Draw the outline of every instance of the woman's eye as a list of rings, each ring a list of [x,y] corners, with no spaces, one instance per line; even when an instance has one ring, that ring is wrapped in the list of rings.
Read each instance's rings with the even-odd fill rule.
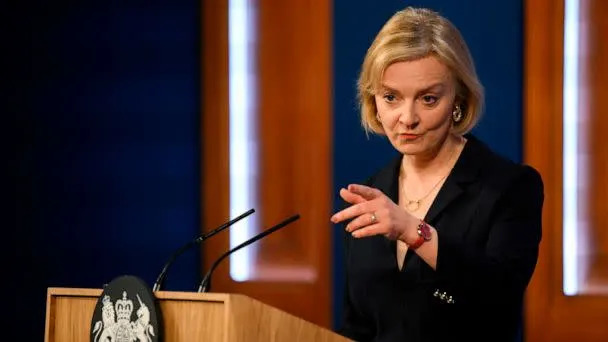
[[[425,95],[421,97],[422,101],[425,105],[434,105],[438,100],[439,99],[435,96],[431,95]]]
[[[390,102],[392,102],[396,100],[396,99],[395,95],[391,94],[386,94],[382,97],[384,97],[385,101]]]

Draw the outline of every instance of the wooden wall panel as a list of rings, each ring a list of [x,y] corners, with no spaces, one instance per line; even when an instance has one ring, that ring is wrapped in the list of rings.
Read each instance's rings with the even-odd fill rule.
[[[606,67],[599,64],[606,59],[605,45],[599,37],[606,37],[605,31],[606,27],[599,19],[606,10],[607,3],[600,0],[581,1],[581,81],[579,88],[581,103],[579,115],[579,143],[582,148],[578,159],[584,162],[579,195],[589,196],[581,201],[583,208],[579,213],[588,226],[577,233],[584,249],[579,264],[589,266],[589,275],[581,274],[581,293],[575,296],[564,296],[562,288],[563,280],[562,263],[563,247],[562,243],[563,229],[562,149],[563,109],[563,73],[564,1],[527,0],[525,7],[525,79],[524,153],[525,161],[537,168],[541,172],[545,185],[545,202],[543,216],[543,236],[538,265],[526,296],[525,331],[526,341],[608,341],[608,328],[606,321],[608,310],[608,298],[605,293],[589,291],[589,281],[594,274],[604,274],[600,268],[605,246],[606,202],[606,181],[600,178],[606,171],[606,149],[602,146],[600,137],[606,127],[606,106],[601,103],[606,97]]]
[[[201,138],[202,163],[201,196],[202,230],[209,230],[226,221],[229,216],[229,160],[228,151],[229,147],[228,66],[228,1],[202,1],[202,40],[201,45],[202,69]],[[228,248],[229,241],[228,234],[223,233],[206,242],[203,247],[202,260],[203,272],[207,270],[212,262]],[[223,263],[217,270],[218,278],[226,277],[228,273],[228,263]]]
[[[553,262],[561,259],[561,210],[562,175],[561,158],[562,124],[561,117],[562,110],[563,6],[552,6],[551,0],[527,0],[525,10],[525,22],[524,107],[524,159],[541,173],[545,188],[545,198],[543,212],[543,234],[538,263],[527,293],[525,320],[525,335],[527,341],[544,341],[545,331],[541,328],[550,322],[548,311],[553,295],[561,293],[561,268],[554,267]]]
[[[331,174],[331,95],[331,3],[327,1],[300,0],[296,1],[280,1],[260,0],[252,3],[257,7],[256,49],[257,69],[257,118],[259,160],[258,205],[256,215],[260,224],[258,231],[274,224],[294,213],[301,214],[301,220],[263,240],[258,244],[253,281],[235,282],[229,276],[229,262],[223,263],[213,277],[213,291],[243,293],[321,325],[329,327],[331,322],[330,305],[331,225],[329,221],[332,195]],[[227,14],[226,1],[204,1],[204,17],[210,21],[204,23],[203,46],[204,79],[203,114],[203,223],[208,229],[228,219],[228,123],[227,49],[226,40]],[[228,234],[223,234],[204,246],[203,263],[206,269],[217,256],[228,248]]]
[[[261,192],[263,221],[268,225],[296,210],[303,215],[296,227],[263,242],[261,250],[263,264],[287,265],[295,263],[306,269],[313,265],[328,264],[331,255],[318,254],[320,250],[329,250],[328,239],[324,237],[330,229],[329,221],[331,192],[330,174],[331,152],[330,134],[331,128],[331,82],[330,49],[329,6],[327,2],[309,1],[280,2],[272,1],[260,1],[262,9],[259,14],[259,53],[260,101],[259,106],[261,147]],[[315,271],[317,277],[323,275]]]
[[[608,156],[608,140],[606,136],[608,132],[608,72],[608,22],[605,17],[608,12],[608,1],[596,0],[584,0],[582,2],[588,16],[582,19],[587,37],[585,46],[586,60],[582,62],[584,78],[583,90],[586,94],[586,104],[588,123],[588,132],[582,133],[582,139],[588,139],[590,171],[589,178],[591,186],[589,190],[589,221],[592,228],[590,232],[591,250],[592,252],[590,270],[586,287],[587,292],[608,294],[608,228]]]

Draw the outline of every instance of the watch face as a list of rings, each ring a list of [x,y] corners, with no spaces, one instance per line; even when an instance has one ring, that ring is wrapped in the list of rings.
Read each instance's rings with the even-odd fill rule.
[[[425,222],[421,222],[418,228],[418,234],[422,237],[427,241],[429,241],[430,240],[432,236],[431,231],[429,227]]]

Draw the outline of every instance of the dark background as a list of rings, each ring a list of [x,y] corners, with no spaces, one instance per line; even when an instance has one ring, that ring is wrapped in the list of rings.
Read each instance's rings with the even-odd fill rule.
[[[8,252],[2,292],[8,302],[3,313],[13,325],[1,339],[28,341],[42,341],[47,287],[54,286],[98,288],[120,274],[134,274],[151,284],[171,251],[200,232],[200,108],[201,98],[201,18],[199,1],[23,1],[4,11],[6,30],[4,111],[7,125],[10,220],[6,228]],[[521,161],[522,55],[522,1],[447,0],[393,1],[334,0],[334,190],[349,183],[364,180],[394,155],[391,145],[378,136],[367,139],[359,124],[354,89],[361,61],[375,34],[394,12],[408,5],[420,5],[440,11],[459,27],[471,49],[482,82],[486,88],[486,112],[475,133],[498,152],[514,160]],[[200,278],[200,253],[195,249],[182,256],[169,273],[166,289],[193,291]],[[334,322],[340,321],[343,282],[341,233],[337,230],[334,237]]]
[[[9,46],[8,110],[13,121],[7,133],[16,153],[9,163],[15,192],[14,227],[9,227],[10,273],[7,292],[11,310],[5,310],[18,324],[7,331],[20,341],[39,341],[43,339],[46,289],[50,286],[99,288],[120,274],[134,274],[151,284],[171,251],[200,232],[200,53],[200,4],[196,1],[164,1],[74,1],[22,2],[10,11]],[[194,291],[199,280],[200,254],[193,250],[180,258],[168,275],[166,289]]]

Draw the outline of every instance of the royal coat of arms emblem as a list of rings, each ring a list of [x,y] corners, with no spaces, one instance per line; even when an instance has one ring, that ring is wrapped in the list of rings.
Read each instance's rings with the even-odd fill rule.
[[[127,296],[127,292],[123,290],[122,299],[117,300],[115,304],[112,303],[110,298],[107,294],[103,297],[102,320],[95,323],[93,328],[94,342],[150,342],[155,335],[154,328],[150,323],[150,312],[148,308],[142,301],[140,297],[136,294],[137,299],[139,303],[139,307],[136,312],[137,319],[131,322],[131,318],[134,307],[133,302]]]

